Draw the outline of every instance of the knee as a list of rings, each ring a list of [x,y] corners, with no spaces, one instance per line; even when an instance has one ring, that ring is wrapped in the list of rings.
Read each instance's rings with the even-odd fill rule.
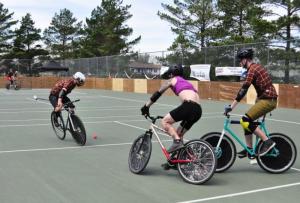
[[[254,124],[252,119],[250,118],[246,115],[242,117],[240,121],[240,123],[243,128],[245,132],[245,135],[248,135],[253,133],[257,127],[258,126]]]
[[[161,124],[164,130],[168,131],[169,128],[171,124],[169,123],[167,119],[163,118],[161,122]]]

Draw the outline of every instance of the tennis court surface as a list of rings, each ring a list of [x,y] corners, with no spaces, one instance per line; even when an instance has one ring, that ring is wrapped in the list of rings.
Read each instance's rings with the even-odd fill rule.
[[[216,173],[205,185],[191,185],[183,181],[177,171],[173,170],[165,171],[160,166],[165,160],[158,144],[154,137],[152,155],[145,171],[140,175],[132,174],[128,168],[128,155],[131,144],[136,137],[144,132],[149,127],[149,123],[140,114],[140,108],[148,100],[150,95],[99,90],[75,90],[70,94],[70,98],[82,100],[76,104],[76,114],[83,120],[87,133],[87,146],[81,147],[75,143],[70,134],[62,141],[55,136],[50,121],[50,115],[52,108],[48,101],[33,101],[33,95],[47,99],[49,90],[44,89],[24,90],[17,91],[0,89],[0,164],[0,177],[1,183],[0,202],[26,202],[30,203],[41,202],[47,203],[60,202],[139,202],[147,203],[160,202],[223,202],[227,203],[240,202],[246,203],[259,202],[298,202],[300,187],[300,163],[299,159],[300,143],[300,110],[279,108],[272,112],[272,116],[267,117],[266,125],[270,132],[280,132],[286,134],[292,138],[298,148],[298,157],[293,167],[283,174],[270,174],[263,170],[256,164],[250,164],[248,159],[237,159],[232,167],[224,173]],[[206,133],[222,130],[224,118],[223,109],[226,102],[202,100],[201,104],[203,109],[202,119],[186,134],[185,139],[199,138]],[[178,98],[171,96],[162,96],[158,102],[151,107],[150,112],[154,115],[163,115],[179,104]],[[239,118],[249,106],[241,103],[233,113]],[[171,143],[170,137],[160,136],[167,148]],[[232,127],[244,141],[241,126]],[[237,152],[241,149],[237,144]],[[92,138],[96,135],[97,139]]]

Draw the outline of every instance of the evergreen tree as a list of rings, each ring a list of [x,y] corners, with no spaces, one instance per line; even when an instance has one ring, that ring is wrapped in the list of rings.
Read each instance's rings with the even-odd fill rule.
[[[10,47],[11,49],[11,46],[9,42],[13,37],[13,36],[12,32],[10,28],[18,22],[16,20],[12,20],[12,17],[14,13],[9,13],[8,9],[4,8],[4,6],[0,1],[0,56],[7,52]]]
[[[139,42],[141,38],[140,36],[131,41],[128,41],[128,37],[132,34],[133,30],[125,24],[126,21],[132,17],[132,16],[128,11],[131,6],[129,5],[122,6],[123,0],[102,0],[101,6],[97,6],[91,13],[91,17],[86,19],[85,33],[85,37],[82,43],[83,47],[81,55],[88,57],[95,56],[99,56],[114,55],[122,53],[126,53],[130,51],[131,47]]]
[[[32,16],[28,13],[23,17],[22,18],[20,27],[15,30],[15,38],[13,42],[13,48],[10,54],[10,57],[26,59],[31,59],[39,55],[44,55],[48,53],[44,51],[46,50],[41,49],[41,45],[37,43],[41,40],[41,36],[40,34],[41,30],[34,27],[34,22],[31,17]]]
[[[270,32],[270,30],[274,29],[271,24],[266,21],[263,17],[267,15],[266,11],[261,7],[262,0],[218,0],[218,8],[220,13],[219,17],[220,23],[219,30],[221,41],[228,43],[244,43],[256,41],[260,41],[265,38],[266,34]]]
[[[167,21],[172,24],[171,30],[178,35],[183,34],[190,44],[190,47],[205,47],[209,45],[209,40],[211,39],[212,33],[215,27],[217,17],[215,5],[213,0],[174,0],[174,5],[162,4],[163,9],[167,11],[167,13],[157,12],[161,19]]]
[[[300,16],[299,18],[300,10],[300,0],[267,0],[265,2],[267,6],[270,5],[280,9],[284,11],[276,14],[276,15],[280,15],[278,19],[273,21],[274,25],[276,26],[276,30],[275,34],[279,39],[283,39],[286,42],[285,47],[285,73],[284,82],[286,83],[290,82],[289,81],[290,59],[293,51],[291,48],[294,38],[292,35],[292,30],[295,29],[299,30],[299,28],[297,29],[297,25],[298,27],[300,23]]]
[[[73,17],[73,13],[69,10],[65,8],[61,10],[59,14],[55,13],[54,17],[52,19],[51,24],[44,32],[44,39],[45,43],[50,49],[52,54],[59,57],[64,59],[76,56],[75,52],[78,47],[78,42],[79,42],[82,23],[77,21],[76,17]]]

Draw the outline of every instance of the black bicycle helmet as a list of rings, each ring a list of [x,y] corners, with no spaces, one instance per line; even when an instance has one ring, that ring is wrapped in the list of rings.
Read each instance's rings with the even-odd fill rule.
[[[162,74],[161,77],[164,79],[169,79],[174,76],[183,76],[183,67],[180,65],[176,65],[172,67],[171,67]]]
[[[240,50],[239,50],[237,54],[237,58],[241,60],[242,59],[246,58],[247,59],[253,59],[254,52],[252,48],[245,48]]]

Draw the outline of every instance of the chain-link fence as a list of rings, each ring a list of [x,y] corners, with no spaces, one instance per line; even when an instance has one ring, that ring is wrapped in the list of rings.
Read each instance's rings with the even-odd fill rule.
[[[211,64],[210,76],[211,80],[226,80],[226,78],[215,76],[214,68],[218,66],[239,66],[236,56],[236,51],[243,47],[250,47],[255,49],[255,60],[265,66],[273,77],[274,83],[300,83],[300,49],[298,48],[300,44],[300,40],[290,41],[289,47],[291,47],[289,51],[286,50],[287,42],[280,42],[276,41],[269,43],[241,44],[226,46],[218,46],[203,48],[200,50],[189,50],[167,51],[144,53],[138,53],[114,56],[58,60],[43,60],[37,58],[32,60],[20,59],[2,59],[0,62],[0,73],[4,75],[11,69],[18,71],[19,74],[24,75],[38,76],[45,75],[51,75],[68,76],[78,71],[82,72],[88,76],[101,77],[136,78],[158,78],[161,67],[174,64],[182,64],[186,65],[199,64]],[[60,72],[66,67],[70,70]]]

